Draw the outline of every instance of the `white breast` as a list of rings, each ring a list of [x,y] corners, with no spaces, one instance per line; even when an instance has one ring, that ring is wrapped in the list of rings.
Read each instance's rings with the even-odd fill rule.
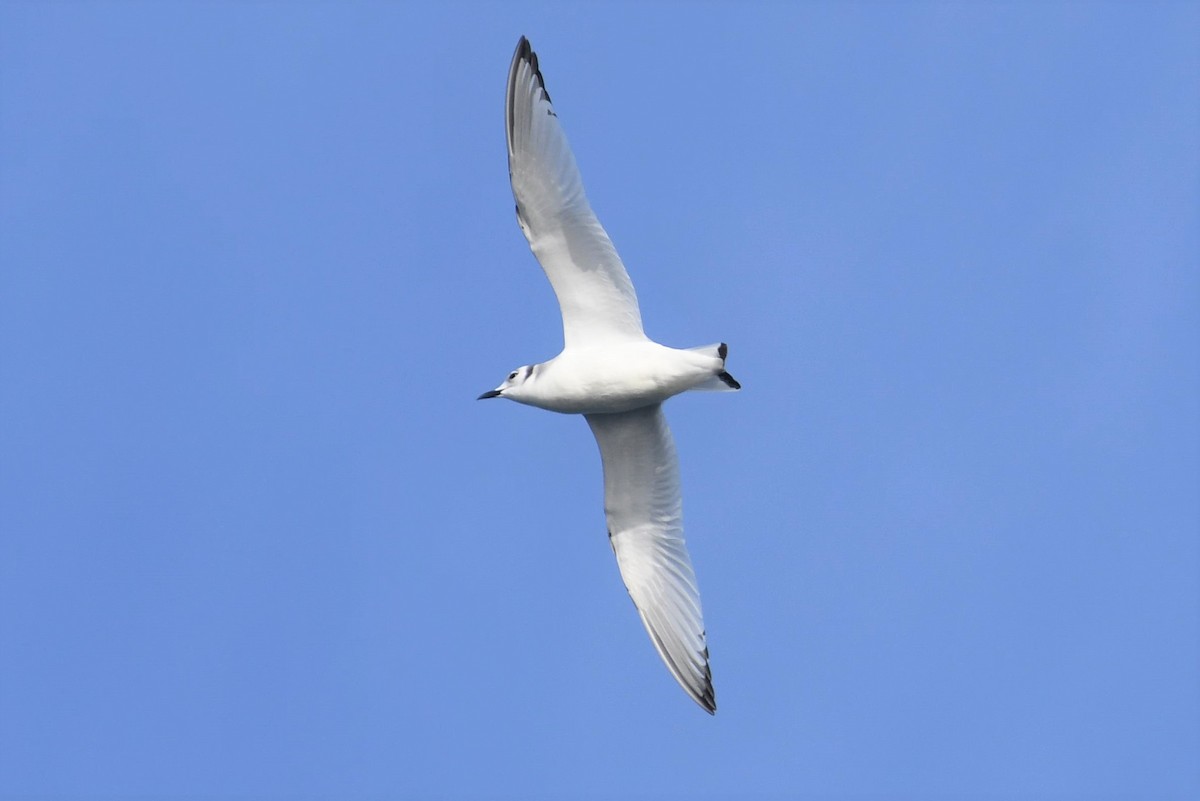
[[[512,399],[549,410],[572,414],[617,413],[657,404],[710,379],[720,369],[720,361],[696,352],[668,348],[646,340],[638,342],[600,348],[567,349],[555,359],[540,366],[535,377],[521,397]]]

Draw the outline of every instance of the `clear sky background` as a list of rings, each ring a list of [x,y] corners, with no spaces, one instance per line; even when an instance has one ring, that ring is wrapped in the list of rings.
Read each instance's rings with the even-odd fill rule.
[[[1194,3],[665,4],[3,3],[0,10],[0,798],[123,798],[1197,798],[1200,788],[1200,10]],[[476,397],[516,366],[553,357],[562,343],[557,305],[514,220],[502,126],[506,68],[519,35],[531,37],[596,210],[632,272],[650,336],[679,347],[726,341],[741,394],[690,394],[667,404],[681,457],[689,542],[702,589],[719,711],[712,719],[691,702],[660,663],[623,588],[605,535],[599,455],[584,421]]]

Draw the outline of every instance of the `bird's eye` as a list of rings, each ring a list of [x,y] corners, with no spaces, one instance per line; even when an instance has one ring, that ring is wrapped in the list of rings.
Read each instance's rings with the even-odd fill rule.
[[[509,374],[508,379],[509,380],[513,380],[518,375],[517,371],[513,371],[513,372]]]

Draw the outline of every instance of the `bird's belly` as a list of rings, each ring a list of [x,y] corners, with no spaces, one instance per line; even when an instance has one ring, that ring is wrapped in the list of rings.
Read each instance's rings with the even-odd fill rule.
[[[555,378],[553,391],[545,394],[535,405],[557,412],[572,414],[618,413],[657,404],[692,387],[709,376],[709,372],[679,361],[660,359],[602,359],[561,370]]]
[[[589,391],[568,392],[541,400],[537,405],[552,411],[569,414],[619,413],[660,403],[675,393],[646,388],[606,386]]]

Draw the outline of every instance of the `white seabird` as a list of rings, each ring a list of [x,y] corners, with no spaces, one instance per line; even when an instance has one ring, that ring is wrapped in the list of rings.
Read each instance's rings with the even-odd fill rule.
[[[551,411],[584,415],[600,447],[605,485],[605,509],[609,538],[624,582],[657,651],[681,686],[711,715],[716,708],[697,581],[684,542],[678,460],[661,403],[686,390],[738,390],[741,386],[725,370],[726,344],[679,350],[659,345],[645,336],[634,287],[611,241],[589,206],[578,169],[545,87],[536,55],[525,37],[520,38],[510,67],[506,97],[506,128],[510,176],[519,224],[558,297],[563,322],[564,348],[553,360],[513,370],[502,384],[479,398],[502,397]]]

